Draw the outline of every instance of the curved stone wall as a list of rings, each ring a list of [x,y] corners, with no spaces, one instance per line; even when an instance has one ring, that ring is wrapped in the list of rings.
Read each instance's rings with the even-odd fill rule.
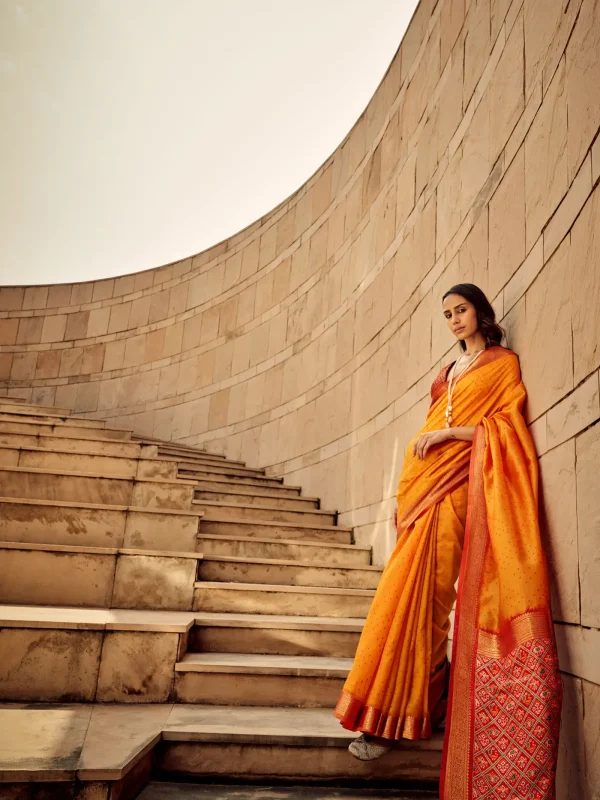
[[[587,797],[600,782],[599,759],[587,758],[596,736],[600,702],[599,497],[595,480],[600,462],[600,315],[599,226],[600,117],[600,3],[587,0],[422,0],[395,58],[369,106],[340,147],[305,186],[270,214],[230,239],[193,258],[148,272],[89,284],[0,289],[0,376],[11,394],[65,406],[149,436],[197,444],[282,475],[340,512],[340,522],[355,526],[357,541],[373,543],[377,560],[383,562],[392,544],[390,521],[404,446],[424,419],[431,379],[455,347],[439,309],[443,291],[457,281],[474,281],[488,293],[519,357],[529,394],[528,417],[541,459],[544,527],[555,575],[554,604],[564,669],[576,677],[566,679],[569,735],[563,738],[564,764],[579,765],[581,785],[564,787],[560,798]]]

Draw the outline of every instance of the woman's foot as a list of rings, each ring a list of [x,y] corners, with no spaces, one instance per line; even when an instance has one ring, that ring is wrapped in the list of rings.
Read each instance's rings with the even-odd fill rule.
[[[374,760],[380,757],[390,750],[393,746],[391,741],[369,736],[365,734],[361,734],[358,738],[352,741],[348,748],[349,752],[358,759],[364,761]]]

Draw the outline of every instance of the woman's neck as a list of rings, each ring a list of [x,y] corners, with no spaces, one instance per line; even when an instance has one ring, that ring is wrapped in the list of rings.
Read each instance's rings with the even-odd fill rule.
[[[485,337],[478,330],[473,336],[467,337],[464,341],[466,346],[466,350],[464,351],[466,355],[472,355],[476,353],[485,348],[487,342]]]

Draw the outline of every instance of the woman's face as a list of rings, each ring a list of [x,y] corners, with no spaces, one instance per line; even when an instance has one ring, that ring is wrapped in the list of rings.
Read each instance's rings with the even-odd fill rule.
[[[443,312],[450,330],[455,335],[458,340],[464,340],[474,335],[478,329],[478,324],[475,306],[469,301],[459,294],[450,294],[443,300]]]

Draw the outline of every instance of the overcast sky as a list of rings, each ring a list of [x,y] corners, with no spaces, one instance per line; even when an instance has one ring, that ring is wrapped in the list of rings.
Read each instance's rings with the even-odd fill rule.
[[[364,109],[392,59],[416,5],[416,0],[18,0],[0,0],[0,284],[67,282],[120,275],[159,266],[203,250],[253,222],[299,188],[340,143]]]

